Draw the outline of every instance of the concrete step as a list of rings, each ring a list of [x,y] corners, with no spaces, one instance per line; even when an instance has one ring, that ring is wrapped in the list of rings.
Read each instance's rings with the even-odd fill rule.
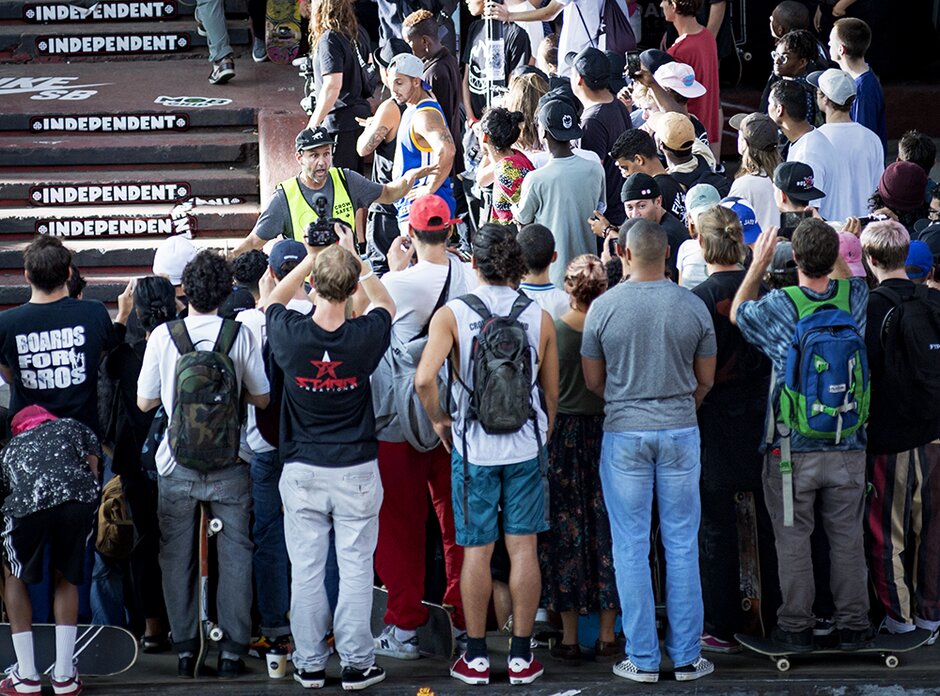
[[[81,207],[41,208],[5,208],[0,223],[0,239],[14,241],[28,241],[38,234],[49,234],[71,240],[121,239],[147,237],[157,239],[189,231],[197,238],[244,236],[253,228],[260,210],[257,203],[176,205],[166,204]]]
[[[138,164],[221,163],[228,165],[247,165],[257,163],[257,135],[254,131],[235,128],[220,128],[207,132],[193,132],[162,134],[141,134],[132,139],[120,134],[90,135],[75,138],[65,135],[8,135],[3,138],[3,145],[0,149],[0,167],[23,167],[40,163],[45,167],[82,167],[86,165],[106,165],[133,162]]]
[[[258,196],[257,170],[253,167],[220,169],[164,168],[145,170],[136,166],[121,170],[94,170],[7,172],[0,170],[0,215],[5,207],[50,206],[86,201],[90,204],[102,205],[102,200],[166,200],[179,192],[161,188],[149,190],[134,189],[141,184],[156,185],[175,184],[184,186],[185,191],[180,200],[193,196],[205,199],[224,198],[237,198],[241,201],[255,201]],[[139,193],[152,194],[147,197],[134,195]]]
[[[27,23],[56,24],[141,21],[149,20],[154,21],[186,15],[192,15],[195,5],[194,0],[187,1],[179,0],[101,0],[88,16],[65,0],[4,0],[0,5],[0,20],[19,20]],[[226,15],[230,17],[245,16],[247,12],[246,3],[242,0],[225,0]]]
[[[300,114],[299,103],[303,95],[303,84],[293,67],[264,63],[258,64],[247,59],[236,61],[236,77],[224,86],[209,85],[207,79],[211,69],[205,60],[118,62],[111,61],[17,65],[0,65],[0,131],[69,134],[112,132],[138,135],[142,132],[164,132],[178,135],[184,130],[211,127],[254,126],[258,108],[291,111]],[[146,118],[101,119],[102,115]],[[0,150],[5,149],[0,132]]]
[[[98,61],[105,57],[109,60],[134,60],[163,59],[169,56],[193,52],[202,55],[206,53],[207,39],[196,32],[195,22],[190,18],[155,22],[134,22],[118,24],[78,24],[63,26],[53,26],[19,23],[0,24],[0,61],[20,62]],[[231,19],[227,23],[230,43],[234,46],[248,46],[252,40],[247,20]]]

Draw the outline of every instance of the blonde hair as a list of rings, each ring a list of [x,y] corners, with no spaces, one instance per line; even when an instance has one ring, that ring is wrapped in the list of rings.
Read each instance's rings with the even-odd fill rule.
[[[905,266],[910,244],[910,235],[906,228],[900,223],[894,220],[886,220],[873,222],[867,225],[862,232],[860,239],[863,251],[887,271],[896,270]]]
[[[537,121],[538,101],[548,90],[548,83],[538,75],[533,73],[529,73],[515,77],[511,80],[509,90],[506,96],[505,107],[510,111],[518,111],[524,116],[520,126],[520,135],[515,144],[521,149],[528,150],[542,150],[537,128]]]
[[[606,269],[600,258],[592,254],[584,254],[576,257],[570,262],[565,273],[564,290],[570,294],[572,307],[575,307],[575,303],[580,303],[586,311],[594,300],[607,290],[608,284]]]
[[[315,283],[317,295],[327,301],[332,302],[344,302],[353,295],[359,281],[360,263],[349,251],[337,245],[331,245],[318,254],[312,274]]]
[[[315,52],[318,42],[327,31],[333,31],[342,35],[351,42],[358,39],[358,24],[353,7],[353,0],[316,0],[311,3],[310,36],[311,53]]]
[[[732,210],[721,205],[717,204],[699,213],[696,218],[696,229],[700,242],[704,259],[708,264],[723,265],[730,265],[743,262],[746,255],[746,248],[743,241],[743,229],[738,215]]]
[[[773,173],[777,166],[781,163],[782,159],[776,147],[769,150],[758,150],[754,149],[748,144],[742,156],[742,162],[734,178],[741,177],[748,174],[773,178]]]

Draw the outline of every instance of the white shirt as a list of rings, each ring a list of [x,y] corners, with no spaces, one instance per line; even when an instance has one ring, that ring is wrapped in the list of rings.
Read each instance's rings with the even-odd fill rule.
[[[276,443],[272,444],[267,442],[262,436],[257,426],[256,407],[249,404],[247,410],[247,419],[244,430],[245,440],[250,450],[254,453],[270,452],[276,449]],[[263,349],[266,338],[266,322],[264,312],[257,308],[251,308],[238,313],[235,320],[243,324],[254,336],[259,349]],[[313,303],[306,299],[293,298],[287,303],[286,308],[308,315],[314,307]]]
[[[552,158],[550,153],[545,149],[540,151],[524,151],[525,154],[536,169],[540,168],[549,162]],[[603,165],[600,158],[594,151],[572,146],[572,154],[588,161]]]
[[[774,198],[774,187],[771,177],[751,174],[747,174],[733,180],[730,190],[729,195],[743,198],[750,203],[754,211],[759,225],[762,231],[780,225],[780,213]]]
[[[558,74],[567,77],[570,73],[571,67],[566,64],[565,57],[569,52],[579,52],[587,46],[593,46],[604,52],[606,45],[605,37],[599,34],[605,0],[557,0],[558,3],[564,6],[563,17],[563,23],[558,45]]]
[[[535,302],[552,317],[555,321],[571,309],[570,296],[564,291],[558,288],[552,283],[535,285],[522,282],[519,290]]]
[[[688,239],[681,244],[677,253],[677,266],[680,276],[679,285],[690,290],[707,279],[707,267],[703,255],[699,239]]]
[[[534,57],[541,42],[545,38],[542,21],[515,21],[514,23],[528,35],[530,43],[531,52]],[[506,3],[506,7],[510,14],[521,12],[526,12],[538,9],[538,5],[533,3],[528,0],[513,0]]]
[[[396,311],[391,330],[396,338],[406,343],[417,336],[429,320],[446,281],[449,266],[420,261],[405,270],[387,273],[380,279],[395,303]],[[479,281],[471,266],[448,254],[451,264],[451,283],[446,301],[468,293],[478,285]]]
[[[853,216],[861,216],[867,214],[869,198],[877,188],[885,168],[884,161],[884,151],[879,137],[875,133],[859,123],[850,122],[846,123],[827,123],[818,129],[831,143],[839,158],[847,164],[850,174],[847,178],[847,186],[839,188],[839,193],[844,199],[837,207]],[[832,217],[835,220],[844,220],[848,215]]]
[[[168,415],[172,416],[175,392],[176,365],[179,354],[171,338],[167,324],[162,324],[153,331],[147,343],[137,387],[138,397],[146,400],[160,399]],[[251,330],[240,331],[229,354],[234,364],[238,384],[240,389],[244,386],[251,395],[263,395],[270,391],[269,383],[264,370],[260,348]],[[219,316],[188,316],[184,321],[191,340],[197,350],[211,350],[217,339],[222,320]],[[158,473],[162,476],[168,476],[177,465],[168,445],[168,436],[164,435],[155,457]]]
[[[847,212],[850,206],[844,193],[851,185],[847,158],[838,154],[826,136],[817,129],[813,129],[791,144],[788,152],[787,161],[796,161],[806,163],[814,170],[814,186],[826,194],[824,198],[811,201],[810,205],[818,208],[822,217],[826,220],[843,220],[851,214]]]

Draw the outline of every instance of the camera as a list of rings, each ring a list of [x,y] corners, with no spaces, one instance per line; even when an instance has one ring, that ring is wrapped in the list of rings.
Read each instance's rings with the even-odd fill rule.
[[[793,230],[805,219],[812,217],[811,211],[799,211],[797,212],[781,212],[780,220],[781,218],[780,228],[781,236],[789,238],[792,234]]]
[[[313,247],[324,247],[338,242],[339,238],[334,228],[335,223],[345,224],[340,219],[328,216],[328,206],[326,196],[319,195],[314,199],[313,208],[318,216],[317,220],[308,224],[305,231],[306,244]]]

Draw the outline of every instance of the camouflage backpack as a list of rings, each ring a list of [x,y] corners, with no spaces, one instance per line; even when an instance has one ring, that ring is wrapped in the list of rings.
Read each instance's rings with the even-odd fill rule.
[[[211,351],[196,351],[183,320],[168,323],[170,335],[179,353],[176,365],[174,403],[169,423],[168,432],[170,449],[177,463],[187,468],[202,472],[220,469],[235,463],[238,458],[240,438],[240,391],[234,364],[229,354],[242,324],[229,320],[223,320],[216,342]]]

